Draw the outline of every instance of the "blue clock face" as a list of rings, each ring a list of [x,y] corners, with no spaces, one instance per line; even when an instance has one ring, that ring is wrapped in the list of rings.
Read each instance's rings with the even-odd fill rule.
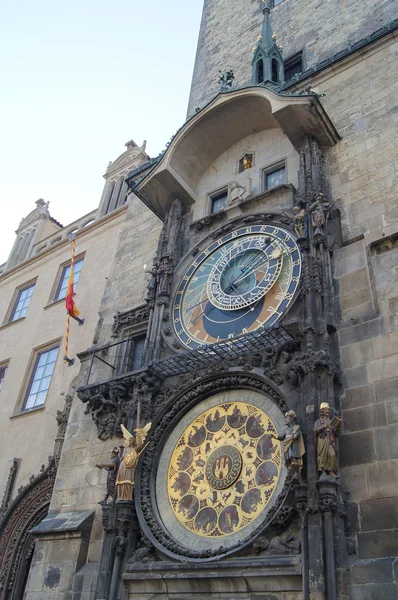
[[[175,295],[173,307],[173,321],[176,334],[182,344],[190,348],[197,348],[206,344],[216,343],[274,325],[290,305],[298,288],[301,272],[301,255],[293,236],[286,230],[270,225],[253,225],[239,228],[214,242],[200,254],[187,270],[180,282]]]

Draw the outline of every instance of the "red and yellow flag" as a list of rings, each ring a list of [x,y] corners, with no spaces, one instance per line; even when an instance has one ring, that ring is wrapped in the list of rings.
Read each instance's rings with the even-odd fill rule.
[[[65,300],[66,304],[66,308],[69,315],[73,317],[77,317],[80,313],[75,304],[73,299],[74,293],[74,275],[75,253],[75,240],[72,240],[71,245],[72,243],[72,252],[71,265],[66,294]]]

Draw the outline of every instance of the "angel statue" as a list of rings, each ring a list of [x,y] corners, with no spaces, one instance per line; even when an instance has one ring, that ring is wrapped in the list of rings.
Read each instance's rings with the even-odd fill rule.
[[[116,483],[117,489],[117,497],[118,501],[128,501],[132,500],[135,472],[139,457],[145,448],[143,444],[151,427],[151,423],[147,423],[142,429],[135,429],[135,437],[121,424],[124,440],[124,452],[118,472]]]

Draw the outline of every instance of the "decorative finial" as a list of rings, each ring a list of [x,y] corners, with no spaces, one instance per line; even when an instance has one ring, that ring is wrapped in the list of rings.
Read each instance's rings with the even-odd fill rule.
[[[275,33],[272,34],[272,38],[275,42],[277,38],[277,37]]]

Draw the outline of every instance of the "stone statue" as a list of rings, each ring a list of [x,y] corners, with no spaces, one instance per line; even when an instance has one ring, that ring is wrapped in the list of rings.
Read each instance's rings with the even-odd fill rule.
[[[148,423],[144,428],[135,430],[136,435],[135,437],[121,424],[124,440],[124,452],[118,472],[116,481],[117,489],[117,501],[128,501],[132,500],[133,489],[134,485],[134,476],[139,457],[144,449],[143,444],[151,427],[151,423]]]
[[[235,77],[232,69],[228,69],[230,70],[222,71],[224,72],[219,71],[220,75],[219,78],[219,82],[221,85],[221,89],[222,91],[226,91],[231,87]]]
[[[117,447],[113,447],[111,453],[111,459],[109,463],[99,463],[95,466],[100,469],[105,469],[108,471],[107,478],[106,490],[106,494],[101,504],[106,504],[109,497],[114,498],[115,494],[116,481],[118,470],[120,465],[119,450]]]
[[[304,208],[297,206],[293,206],[293,223],[294,221],[293,227],[294,231],[299,238],[306,237],[306,217]]]
[[[314,423],[314,441],[316,450],[318,473],[337,476],[337,460],[336,439],[340,431],[342,424],[342,420],[336,416],[330,420],[330,408],[328,402],[323,402],[320,406],[320,418]]]
[[[148,282],[147,289],[147,298],[148,300],[152,300],[156,298],[157,285],[158,275],[158,264],[154,259],[152,269],[145,270],[147,274],[148,272],[151,276],[151,277]]]
[[[326,225],[326,220],[333,205],[334,204],[333,200],[326,200],[321,192],[318,192],[314,198],[314,202],[310,205],[311,217],[311,223],[314,230],[314,235],[321,234],[325,233]]]
[[[285,464],[289,471],[293,472],[293,478],[301,480],[301,472],[303,465],[303,457],[305,453],[305,448],[300,426],[297,422],[297,417],[295,411],[291,410],[285,414],[286,425],[287,427],[285,432],[278,436],[274,434],[271,436],[283,442]]]
[[[311,217],[311,223],[314,231],[314,235],[316,235],[324,233],[325,220],[325,216],[324,211],[322,204],[323,195],[324,194],[320,193],[316,195],[314,202],[310,205]]]
[[[173,269],[169,261],[169,257],[162,257],[162,261],[157,271],[158,275],[158,296],[169,296],[171,291],[171,285],[172,281]]]

